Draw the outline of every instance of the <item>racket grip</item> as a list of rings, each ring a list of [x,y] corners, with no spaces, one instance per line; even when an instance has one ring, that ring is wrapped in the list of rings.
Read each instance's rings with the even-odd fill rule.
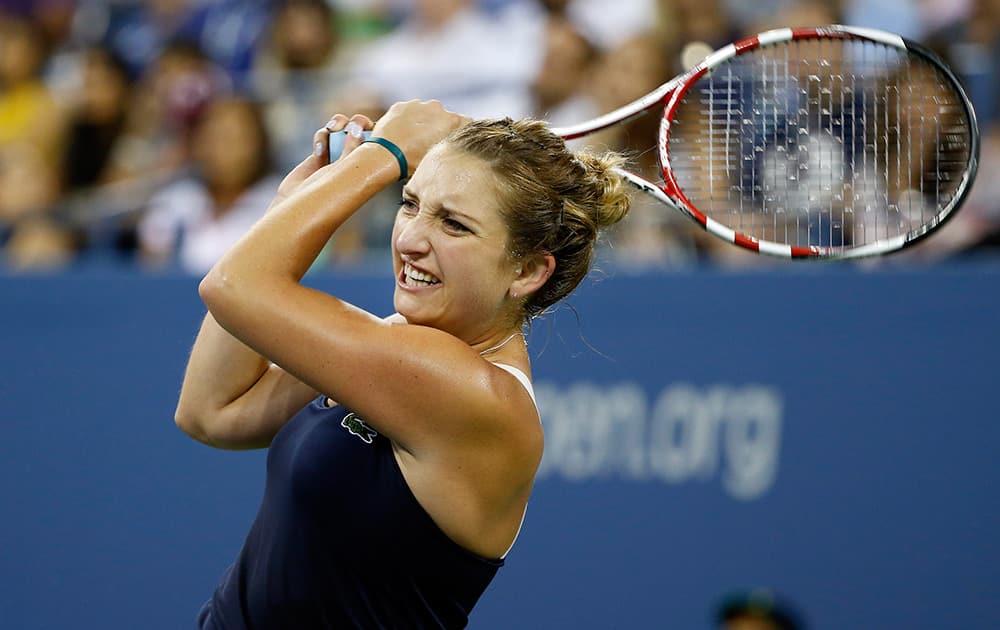
[[[347,132],[343,130],[341,131],[333,132],[329,134],[329,160],[331,164],[338,159],[339,159],[342,153],[347,134]],[[371,131],[363,131],[363,139],[366,140],[371,137],[372,133]]]

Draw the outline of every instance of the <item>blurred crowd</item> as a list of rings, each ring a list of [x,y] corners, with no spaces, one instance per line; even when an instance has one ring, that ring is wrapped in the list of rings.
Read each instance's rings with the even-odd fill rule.
[[[984,140],[980,175],[963,211],[939,233],[896,261],[935,260],[995,251],[1000,242],[1000,178],[990,176],[1000,165],[1000,0],[417,0],[0,0],[0,268],[18,271],[112,262],[201,273],[264,212],[281,176],[310,152],[312,135],[334,112],[364,113],[376,119],[395,100],[435,98],[469,116],[534,116],[558,125],[580,122],[632,101],[699,60],[698,53],[766,28],[842,23],[891,30],[932,47],[956,69],[975,103]],[[604,259],[634,269],[767,265],[776,263],[715,242],[672,212],[639,199],[630,218],[605,242]],[[398,191],[390,189],[340,230],[317,265],[357,265],[386,256]],[[635,169],[655,178],[654,116],[612,128],[587,142],[629,152]]]

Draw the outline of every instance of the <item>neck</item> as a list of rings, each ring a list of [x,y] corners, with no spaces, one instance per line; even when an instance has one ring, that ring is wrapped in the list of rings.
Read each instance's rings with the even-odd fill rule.
[[[524,343],[524,336],[522,331],[516,331],[505,338],[498,343],[487,348],[479,352],[480,355],[485,357],[498,351],[517,337],[521,337],[521,343]]]

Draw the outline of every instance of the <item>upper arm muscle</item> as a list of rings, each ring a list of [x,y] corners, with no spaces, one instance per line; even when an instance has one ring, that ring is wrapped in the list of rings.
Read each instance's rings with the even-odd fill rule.
[[[253,293],[264,297],[224,296],[206,299],[216,319],[234,335],[314,389],[351,409],[409,451],[435,445],[442,435],[466,439],[488,439],[482,428],[496,424],[476,421],[502,417],[504,396],[498,395],[494,371],[463,342],[443,331],[382,320],[331,296],[297,284],[286,284]]]
[[[266,448],[280,429],[294,414],[316,396],[315,390],[273,364],[248,391],[218,410],[211,434],[203,436],[203,441],[220,448],[233,449]]]

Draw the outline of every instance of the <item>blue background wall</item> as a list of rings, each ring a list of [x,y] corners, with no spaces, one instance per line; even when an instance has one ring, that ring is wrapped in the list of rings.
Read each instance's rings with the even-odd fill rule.
[[[535,326],[531,346],[547,437],[546,459],[518,546],[473,616],[471,628],[707,628],[720,596],[755,585],[776,588],[797,604],[816,628],[992,628],[1000,624],[1000,494],[996,486],[1000,420],[996,405],[1000,343],[1000,266],[982,265],[878,273],[821,265],[793,265],[785,273],[622,275],[589,282],[572,301],[580,320],[568,309]],[[193,278],[91,271],[72,275],[0,278],[0,500],[0,627],[27,630],[60,628],[169,629],[192,627],[196,611],[238,549],[261,494],[264,454],[214,451],[187,439],[172,426],[172,411],[188,349],[203,311]],[[377,313],[389,311],[391,282],[385,275],[360,273],[312,280]]]

